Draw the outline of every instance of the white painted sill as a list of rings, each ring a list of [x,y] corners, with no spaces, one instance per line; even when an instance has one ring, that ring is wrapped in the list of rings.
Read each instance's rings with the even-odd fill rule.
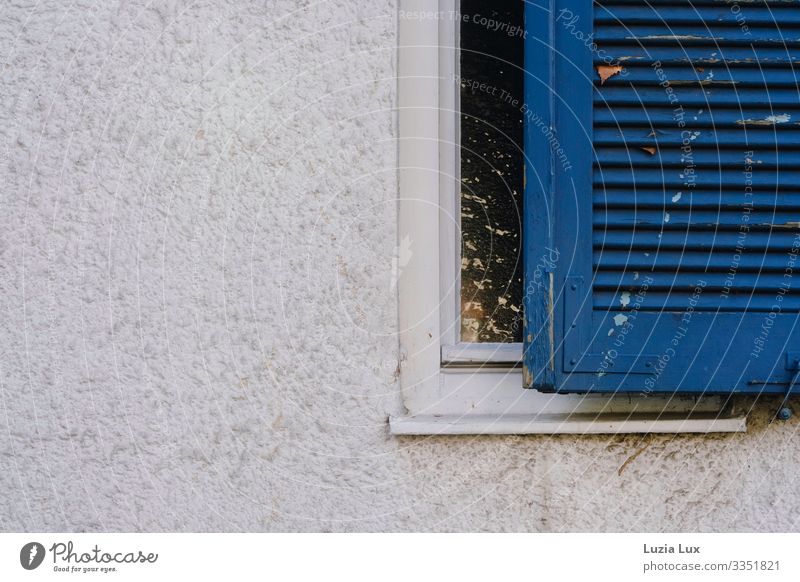
[[[433,392],[416,392],[413,398],[405,399],[410,414],[390,418],[390,431],[396,435],[433,435],[568,434],[575,435],[641,433],[713,433],[746,431],[746,416],[725,412],[722,397],[614,395],[571,395],[547,394],[523,389],[520,369],[506,370],[485,368],[444,368],[435,376],[439,387]]]
[[[466,415],[462,417],[430,416],[413,416],[390,419],[391,433],[398,436],[428,435],[582,435],[647,433],[684,433],[701,434],[746,431],[746,419],[742,417],[730,418],[715,418],[706,416],[690,417],[683,415],[636,416],[632,418],[625,415],[571,415],[567,417],[560,415],[539,415],[533,416],[512,414],[500,417],[476,415]]]

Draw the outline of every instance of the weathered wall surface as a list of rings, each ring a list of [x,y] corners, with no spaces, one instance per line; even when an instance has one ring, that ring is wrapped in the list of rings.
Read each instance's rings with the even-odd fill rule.
[[[0,19],[3,82],[0,88],[0,480],[0,530],[15,530],[230,530],[796,530],[798,523],[796,422],[768,425],[760,412],[747,435],[702,437],[394,438],[387,433],[387,416],[403,411],[397,381],[396,299],[392,279],[397,200],[395,102],[396,3],[391,0],[295,1],[40,2],[9,0]]]

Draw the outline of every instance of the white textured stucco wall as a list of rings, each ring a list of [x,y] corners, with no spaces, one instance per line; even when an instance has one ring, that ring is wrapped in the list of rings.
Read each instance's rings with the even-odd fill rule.
[[[748,435],[700,437],[527,437],[393,438],[387,432],[386,416],[403,411],[397,383],[396,297],[390,280],[396,233],[395,0],[107,1],[6,0],[0,20],[2,67],[0,133],[0,530],[14,530],[324,530],[795,530],[798,524],[796,421],[767,426],[764,411],[752,418]],[[619,475],[618,470],[636,451],[642,451]]]

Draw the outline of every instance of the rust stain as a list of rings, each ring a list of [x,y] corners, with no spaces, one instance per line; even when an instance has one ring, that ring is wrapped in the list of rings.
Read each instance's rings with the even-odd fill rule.
[[[618,472],[618,476],[621,476],[625,469],[639,456],[650,446],[651,442],[649,440],[647,443],[638,449],[631,455],[627,458],[625,462],[619,467]]]
[[[282,412],[279,412],[279,413],[272,423],[271,426],[273,430],[277,430],[283,427],[284,419]]]
[[[654,147],[650,146],[642,146],[641,149],[651,155],[655,155],[657,151],[658,150]]]
[[[607,79],[611,77],[620,73],[623,69],[623,67],[619,65],[598,65],[596,68],[597,72],[600,77],[601,81],[601,85],[603,85]]]

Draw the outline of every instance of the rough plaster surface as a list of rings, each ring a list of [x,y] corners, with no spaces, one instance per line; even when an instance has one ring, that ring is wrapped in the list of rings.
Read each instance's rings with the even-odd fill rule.
[[[0,530],[144,531],[269,530],[795,530],[798,516],[796,422],[767,425],[765,412],[757,413],[746,436],[694,436],[393,438],[387,432],[387,416],[403,411],[397,381],[396,299],[392,279],[397,201],[395,103],[396,2],[390,0],[89,2],[7,0],[0,23],[2,70],[0,125],[0,519]]]

